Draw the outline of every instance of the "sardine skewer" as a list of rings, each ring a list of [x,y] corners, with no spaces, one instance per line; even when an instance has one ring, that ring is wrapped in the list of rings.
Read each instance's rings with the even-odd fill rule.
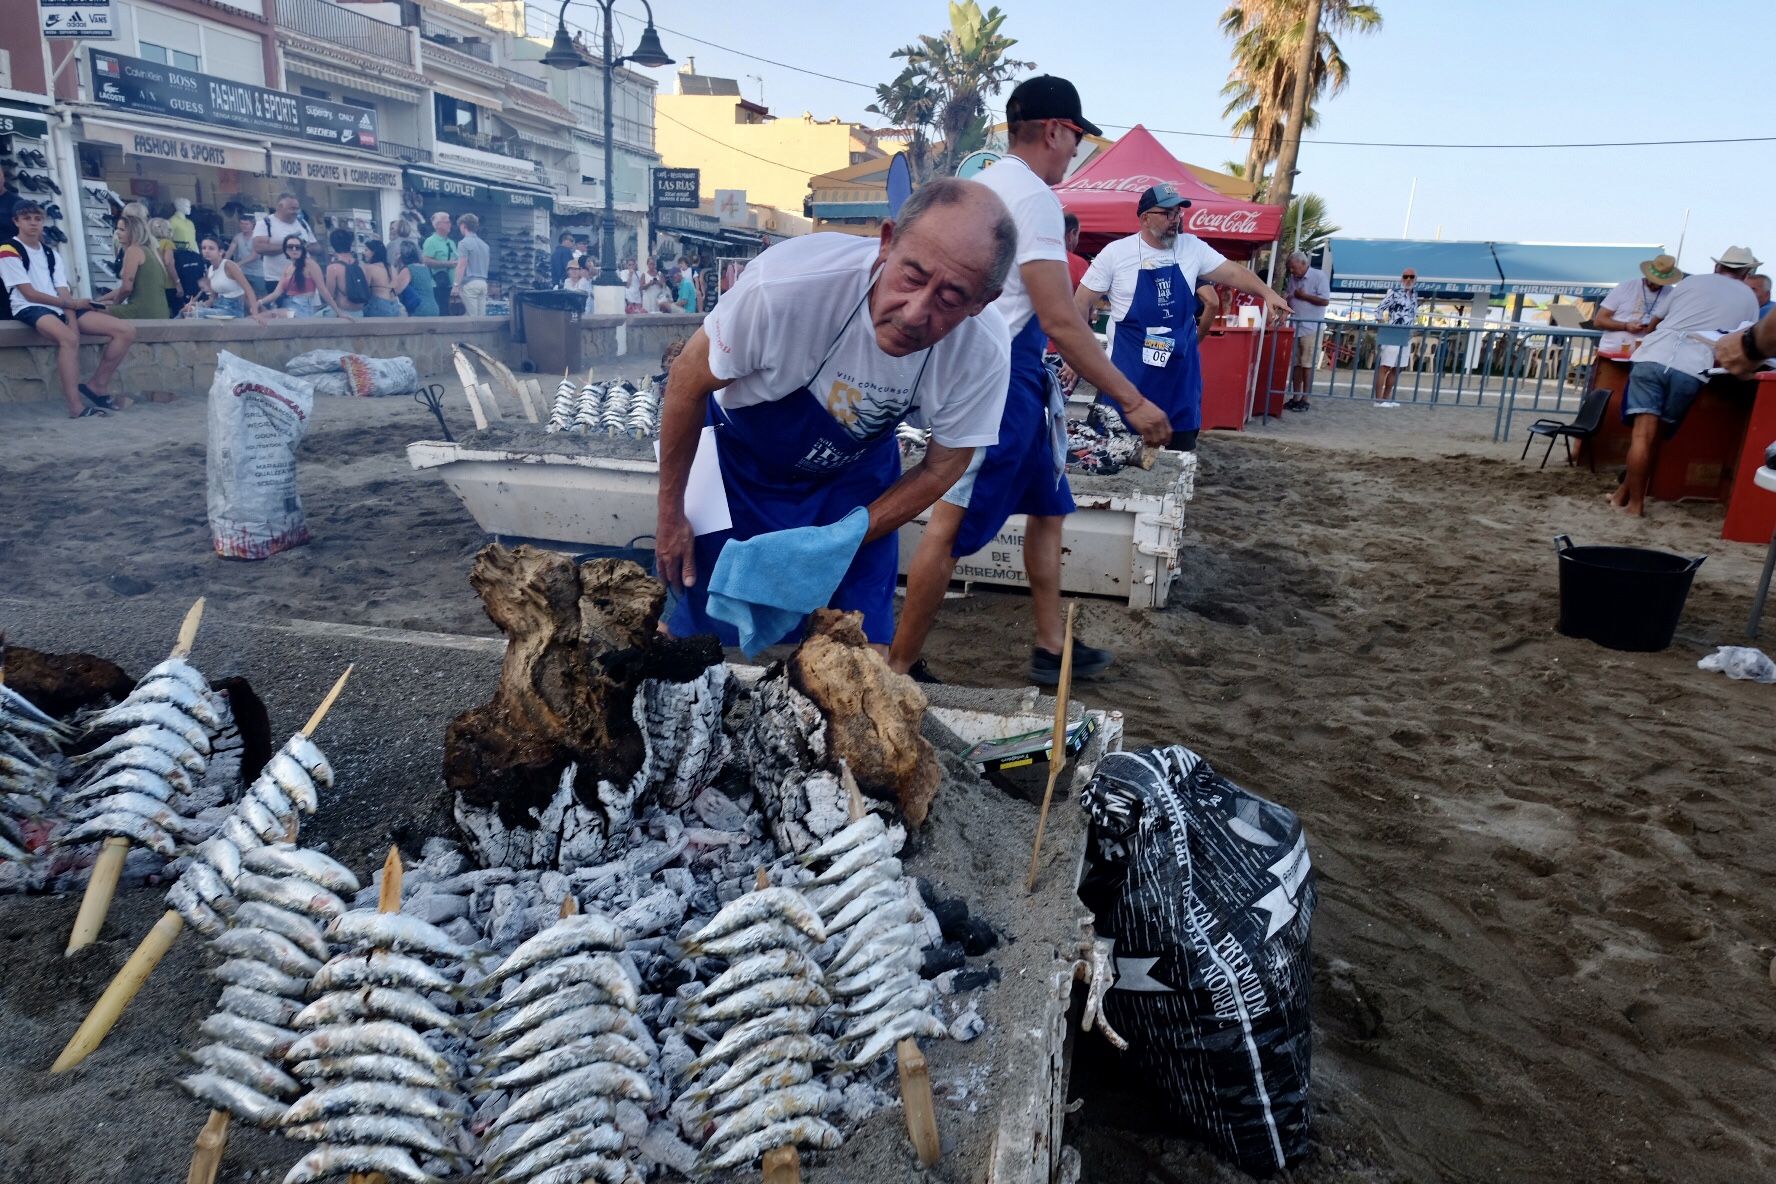
[[[51,1073],[66,1072],[79,1064],[97,1048],[184,928],[185,920],[177,910],[168,909],[110,982],[52,1066]],[[349,665],[326,695],[292,743],[307,742],[341,694],[353,668]],[[195,624],[188,613],[187,621],[194,632]]]
[[[130,845],[128,838],[114,836],[105,840],[94,864],[64,953],[71,955],[94,942],[108,912]],[[186,614],[169,657],[176,659],[186,658],[193,648],[205,607],[205,598],[199,597]]]

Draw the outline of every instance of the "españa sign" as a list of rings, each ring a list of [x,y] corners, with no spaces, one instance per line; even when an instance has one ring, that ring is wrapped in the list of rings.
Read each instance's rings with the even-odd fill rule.
[[[115,109],[135,111],[341,147],[374,149],[378,143],[377,114],[374,110],[289,94],[95,49],[90,51],[95,101]]]

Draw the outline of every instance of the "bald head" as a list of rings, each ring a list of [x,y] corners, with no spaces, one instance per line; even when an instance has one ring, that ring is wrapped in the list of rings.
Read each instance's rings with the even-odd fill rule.
[[[970,181],[944,178],[929,182],[908,200],[897,219],[883,222],[878,260],[883,271],[871,295],[871,313],[879,347],[890,356],[903,356],[932,347],[965,319],[981,313],[999,294],[1016,253],[1016,227],[1000,199],[986,187]]]

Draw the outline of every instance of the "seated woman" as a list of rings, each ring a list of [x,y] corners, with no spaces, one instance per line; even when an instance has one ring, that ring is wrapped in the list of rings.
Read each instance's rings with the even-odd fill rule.
[[[331,295],[337,316],[356,318],[363,316],[364,303],[353,299],[349,289],[348,267],[356,265],[355,236],[349,229],[337,228],[328,233],[328,243],[333,255],[324,272],[324,282]]]
[[[286,309],[296,318],[314,318],[329,312],[338,313],[333,296],[328,289],[320,266],[308,253],[304,240],[299,235],[289,235],[283,239],[283,254],[286,262],[284,274],[263,300],[262,305]]]
[[[200,241],[200,250],[208,268],[202,282],[204,296],[186,307],[186,314],[201,318],[239,318],[247,316],[260,317],[257,297],[238,264],[227,255],[228,245],[218,234],[205,234]]]
[[[392,278],[388,260],[387,248],[383,242],[373,239],[366,242],[361,249],[363,257],[362,269],[368,284],[370,295],[364,307],[364,317],[398,317],[404,314],[403,306],[393,298]]]
[[[419,245],[412,241],[402,241],[398,248],[398,268],[392,279],[391,288],[409,314],[415,316],[439,316],[439,311],[431,268],[423,263]]]
[[[117,220],[117,233],[122,252],[118,286],[95,302],[121,319],[168,319],[171,315],[167,292],[167,273],[161,251],[144,218],[127,212]]]

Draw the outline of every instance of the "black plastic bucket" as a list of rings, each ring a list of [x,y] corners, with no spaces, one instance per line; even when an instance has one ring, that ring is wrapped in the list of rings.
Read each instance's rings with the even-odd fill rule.
[[[1559,632],[1620,651],[1650,652],[1666,649],[1673,639],[1695,573],[1707,556],[1689,558],[1653,549],[1610,546],[1576,546],[1564,535],[1555,538],[1559,561]]]

